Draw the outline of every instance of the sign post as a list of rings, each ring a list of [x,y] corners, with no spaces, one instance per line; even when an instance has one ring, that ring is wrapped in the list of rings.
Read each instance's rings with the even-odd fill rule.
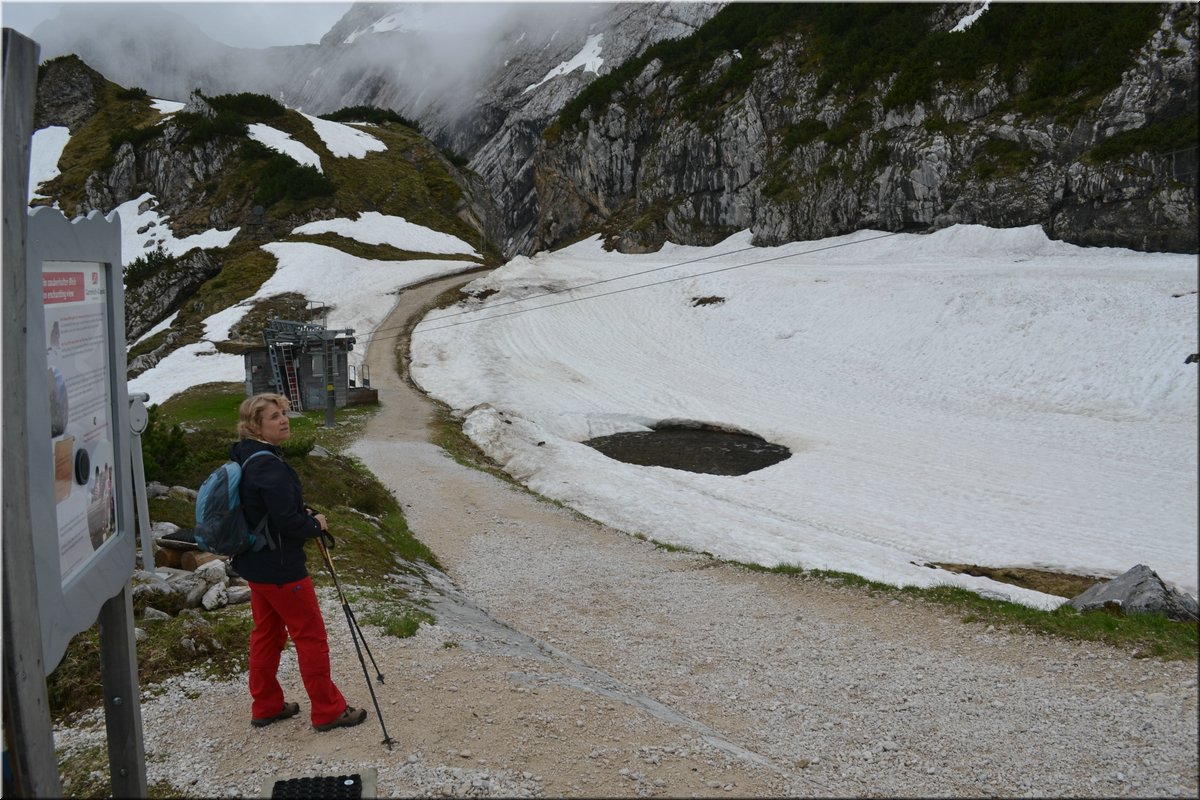
[[[21,391],[0,392],[3,421],[3,714],[4,746],[12,777],[5,776],[4,794],[32,797],[61,797],[46,687],[41,634],[37,604],[37,582],[32,565],[34,561],[30,477],[26,468],[29,439],[36,435],[26,427],[28,397]],[[30,146],[39,48],[35,42],[7,28],[3,29],[3,282],[1,292],[3,306],[2,369],[13,387],[23,386],[31,379],[25,355],[28,291],[25,257]]]
[[[135,562],[132,442],[126,372],[120,223],[115,214],[68,221],[58,210],[42,207],[28,213],[29,154],[36,79],[37,44],[4,29],[4,370],[13,391],[3,393],[4,481],[3,576],[5,746],[12,751],[14,794],[33,796],[61,796],[46,697],[45,677],[59,664],[73,636],[99,623],[101,673],[114,797],[142,797],[147,794],[130,582]]]

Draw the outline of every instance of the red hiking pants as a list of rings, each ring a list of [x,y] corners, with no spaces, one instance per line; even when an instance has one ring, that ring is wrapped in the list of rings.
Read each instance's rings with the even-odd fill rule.
[[[265,718],[275,715],[283,708],[285,697],[277,676],[282,651],[289,635],[295,646],[300,674],[310,701],[312,725],[319,725],[334,721],[345,709],[348,704],[332,680],[326,631],[311,578],[307,576],[301,580],[281,585],[249,582],[254,626],[250,636],[249,653],[249,689],[252,696],[252,718]]]

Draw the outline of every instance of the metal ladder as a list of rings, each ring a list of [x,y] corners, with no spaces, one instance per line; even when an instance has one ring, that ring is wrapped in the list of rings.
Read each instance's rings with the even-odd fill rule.
[[[303,407],[294,360],[294,355],[290,345],[281,344],[280,349],[283,359],[283,367],[287,382],[287,394],[294,410],[302,411]]]

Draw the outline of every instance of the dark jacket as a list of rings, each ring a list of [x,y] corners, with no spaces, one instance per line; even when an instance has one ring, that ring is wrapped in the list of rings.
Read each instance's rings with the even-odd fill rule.
[[[241,503],[247,520],[251,526],[255,526],[267,515],[269,533],[279,547],[275,551],[269,548],[233,556],[232,566],[240,576],[251,582],[281,584],[300,580],[308,575],[304,545],[306,540],[321,535],[319,523],[307,512],[298,475],[292,467],[282,460],[280,448],[258,440],[244,439],[230,447],[230,458],[239,464],[256,451],[267,450],[276,456],[260,456],[250,461],[243,470],[240,486]]]

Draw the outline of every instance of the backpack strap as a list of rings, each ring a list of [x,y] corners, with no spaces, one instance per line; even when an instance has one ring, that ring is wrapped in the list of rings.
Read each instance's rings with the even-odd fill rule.
[[[264,535],[266,541],[269,549],[274,550],[279,549],[270,532],[268,523],[269,513],[264,513],[263,517],[253,530],[256,535],[260,533]],[[269,455],[275,455],[271,450],[260,450],[253,453],[241,462],[241,468],[244,471],[247,464],[255,457],[266,454]]]
[[[266,454],[269,455],[276,455],[269,450],[260,450],[255,452],[248,456],[245,460],[241,462],[241,467],[244,469],[247,464],[255,457]]]

